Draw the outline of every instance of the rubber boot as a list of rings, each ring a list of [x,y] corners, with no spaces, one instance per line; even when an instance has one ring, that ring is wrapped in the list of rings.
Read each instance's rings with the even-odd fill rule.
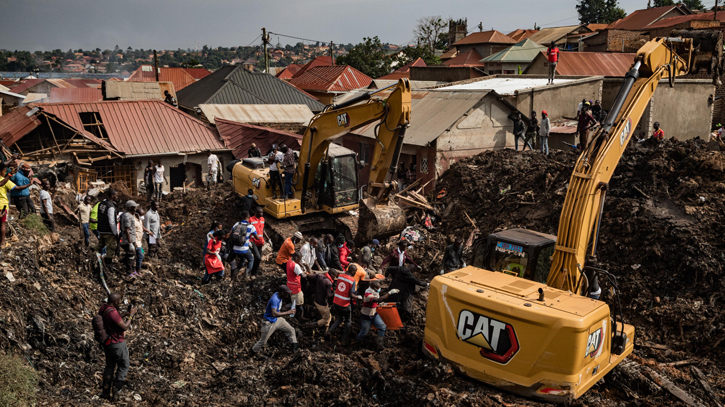
[[[113,386],[111,400],[112,402],[116,402],[119,401],[119,394],[121,390],[125,383],[124,381],[113,380]]]
[[[382,351],[385,349],[384,342],[384,337],[380,336],[376,336],[376,350],[378,351]]]
[[[105,378],[104,376],[102,386],[102,392],[100,397],[104,399],[109,400],[111,399],[111,392],[112,384],[113,382],[111,378]]]

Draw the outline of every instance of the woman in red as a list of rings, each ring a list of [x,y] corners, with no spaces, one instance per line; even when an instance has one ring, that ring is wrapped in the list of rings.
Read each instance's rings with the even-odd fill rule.
[[[206,272],[202,280],[202,284],[206,284],[209,283],[212,276],[217,276],[220,280],[224,275],[224,266],[220,255],[222,243],[228,236],[229,232],[221,230],[214,231],[212,239],[209,240],[206,250],[205,259]]]

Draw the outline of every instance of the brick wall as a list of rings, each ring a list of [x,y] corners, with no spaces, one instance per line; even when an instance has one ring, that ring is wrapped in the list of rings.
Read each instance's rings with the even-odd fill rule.
[[[614,52],[637,52],[637,50],[649,40],[649,36],[637,31],[615,30],[608,30],[607,35],[607,51]]]

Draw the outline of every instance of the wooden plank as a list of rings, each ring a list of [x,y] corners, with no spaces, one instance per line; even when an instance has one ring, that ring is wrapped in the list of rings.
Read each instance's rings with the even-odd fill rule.
[[[691,407],[704,407],[704,405],[697,400],[691,395],[670,381],[670,380],[659,374],[652,369],[646,366],[642,366],[642,369],[646,376],[665,389],[678,399]]]
[[[397,195],[397,199],[398,198],[406,203],[419,208],[422,209],[433,210],[433,208],[429,205],[424,204],[417,201],[404,196]]]
[[[417,185],[417,184],[422,180],[418,179],[412,184],[411,184],[407,187],[398,193],[398,195],[399,195],[406,192]]]
[[[473,226],[475,230],[478,230],[478,228],[476,224],[470,217],[465,210],[464,213],[466,217]]]
[[[426,198],[413,191],[409,191],[408,194],[408,195],[412,197],[416,200],[426,205],[430,205]]]
[[[425,187],[431,182],[434,180],[432,179],[431,179],[422,186],[416,190],[417,191],[415,192],[420,194]]]
[[[717,407],[723,407],[723,405],[720,401],[719,397],[717,395],[713,390],[709,384],[707,378],[701,370],[695,366],[691,366],[691,369],[698,378],[702,386],[710,398]]]
[[[671,367],[690,365],[699,364],[700,362],[696,360],[692,359],[687,360],[677,361],[674,362],[660,363],[660,366],[673,366]]]

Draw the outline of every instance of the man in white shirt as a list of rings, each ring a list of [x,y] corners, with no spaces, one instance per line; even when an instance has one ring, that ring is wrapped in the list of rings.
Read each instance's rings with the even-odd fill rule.
[[[216,185],[218,178],[218,171],[220,166],[220,162],[217,156],[210,151],[208,153],[208,175],[207,179],[208,187],[213,187]]]
[[[50,188],[49,181],[46,179],[41,182],[41,189],[39,197],[40,199],[40,212],[44,223],[50,231],[55,232],[55,224],[53,214],[53,207],[52,198],[49,192]]]
[[[316,249],[318,244],[318,239],[314,237],[311,237],[308,242],[303,245],[300,249],[301,259],[301,264],[308,272],[312,270],[313,267],[317,270],[323,271],[323,268],[319,266],[317,259]]]
[[[162,198],[163,185],[165,182],[167,183],[164,175],[165,169],[160,159],[154,169],[154,182],[155,186],[156,198],[160,202]]]

